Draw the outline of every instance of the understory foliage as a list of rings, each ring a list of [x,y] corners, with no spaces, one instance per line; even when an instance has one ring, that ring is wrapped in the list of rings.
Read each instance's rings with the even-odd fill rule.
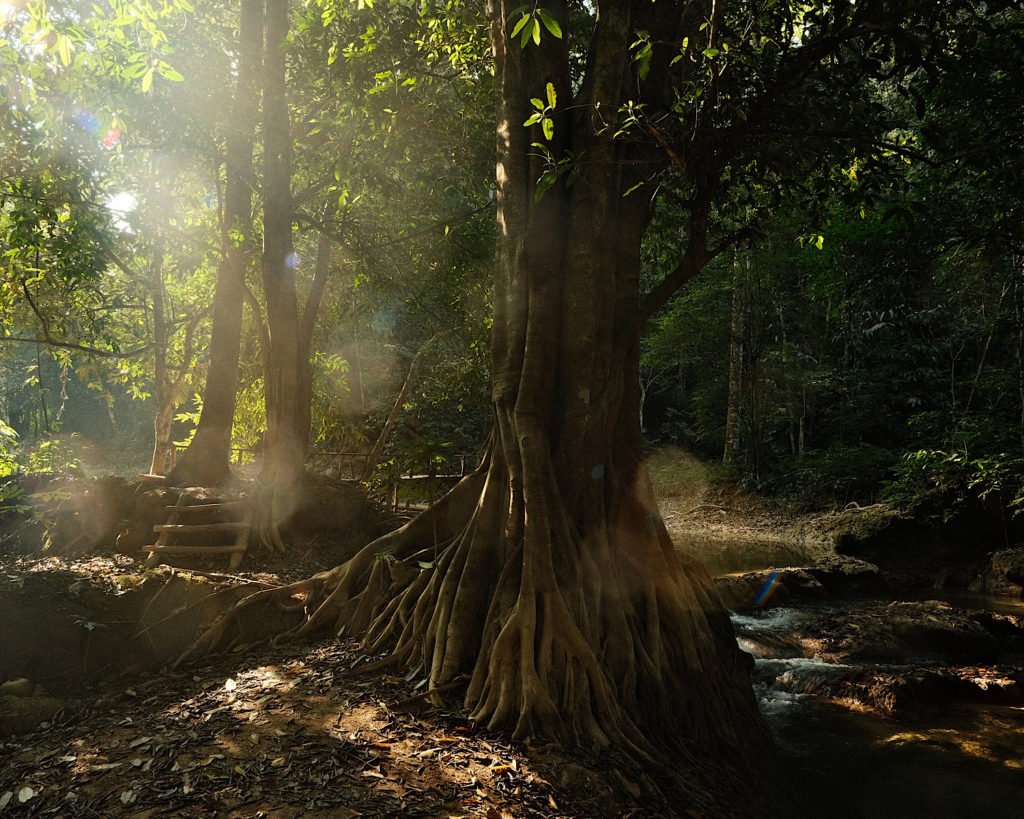
[[[1002,453],[975,458],[965,457],[962,453],[933,450],[921,450],[905,454],[900,463],[892,469],[893,477],[885,486],[886,496],[891,503],[943,522],[989,517],[1004,527],[1021,525],[1020,517],[1024,511],[1024,458]]]
[[[855,160],[821,206],[775,209],[732,257],[712,264],[656,318],[645,344],[644,371],[650,380],[644,417],[649,438],[679,442],[712,459],[725,451],[730,409],[737,415],[734,465],[748,486],[812,504],[890,500],[915,506],[911,475],[921,466],[918,451],[940,452],[929,463],[1011,463],[1024,453],[1024,394],[1021,390],[1021,267],[1024,257],[1019,198],[1010,192],[1014,173],[1003,174],[1000,150],[977,150],[1001,133],[1006,146],[1020,141],[1012,121],[1021,115],[1019,76],[1008,67],[1024,50],[1013,13],[990,42],[966,38],[942,64],[948,75],[929,64],[907,85],[879,97],[906,150],[892,149],[869,174]],[[967,68],[979,87],[968,93]]]
[[[295,619],[287,637],[358,632],[383,665],[413,668],[436,703],[450,693],[476,721],[521,740],[548,739],[654,764],[685,809],[716,816],[755,811],[766,736],[729,620],[707,571],[675,551],[650,489],[642,432],[722,459],[753,485],[846,502],[877,498],[879,482],[903,469],[903,490],[920,497],[959,484],[980,500],[1019,494],[1016,459],[1024,457],[1024,303],[1018,168],[1000,172],[1005,145],[1020,148],[1020,12],[1009,5],[952,0],[930,3],[547,2],[542,6],[462,3],[164,3],[131,0],[122,9],[89,3],[4,9],[0,69],[5,87],[22,82],[23,98],[0,107],[2,146],[0,343],[23,358],[38,389],[16,431],[53,432],[53,362],[58,360],[62,410],[73,373],[103,396],[111,427],[118,426],[115,384],[156,404],[154,471],[199,416],[189,453],[209,476],[227,475],[232,444],[263,445],[260,532],[273,534],[280,499],[295,490],[312,431],[324,446],[361,449],[373,466],[444,443],[485,452],[481,465],[427,511],[327,573],[245,598],[206,632],[196,652],[234,644],[245,618],[279,607]]]

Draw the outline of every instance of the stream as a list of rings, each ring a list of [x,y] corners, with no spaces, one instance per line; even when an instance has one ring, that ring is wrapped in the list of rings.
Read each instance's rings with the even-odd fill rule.
[[[754,657],[754,690],[775,742],[777,806],[765,805],[770,816],[884,819],[888,817],[970,818],[977,817],[1024,817],[1024,703],[1019,696],[995,697],[979,682],[981,696],[963,696],[964,683],[953,697],[921,688],[928,695],[888,715],[851,697],[836,696],[845,680],[909,680],[942,673],[946,667],[968,665],[924,648],[915,656],[889,662],[825,659],[816,653],[824,625],[839,622],[863,623],[865,618],[881,620],[897,601],[937,600],[960,609],[1024,617],[1024,601],[965,593],[912,590],[885,597],[873,596],[796,601],[732,614],[739,647]],[[823,555],[776,542],[686,543],[683,549],[705,561],[713,575],[811,563]],[[1022,664],[1017,652],[999,655],[999,660]]]

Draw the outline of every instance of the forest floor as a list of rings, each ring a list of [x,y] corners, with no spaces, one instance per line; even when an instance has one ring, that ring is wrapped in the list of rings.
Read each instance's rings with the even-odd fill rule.
[[[729,481],[716,481],[707,465],[678,448],[666,447],[651,454],[648,465],[660,510],[670,534],[678,546],[697,541],[721,541],[771,544],[775,543],[800,547],[809,551],[829,551],[833,546],[835,523],[841,512],[797,512],[761,498],[741,492]]]
[[[153,598],[173,597],[173,606],[200,608],[208,589],[248,583],[281,584],[332,565],[339,555],[317,535],[297,544],[291,565],[250,554],[239,571],[228,574],[223,560],[197,560],[193,573],[142,569],[141,560],[125,555],[83,555],[76,557],[0,554],[0,642],[13,652],[38,652],[58,657],[44,672],[4,673],[11,655],[0,657],[0,684],[6,677],[31,676],[30,695],[20,700],[0,690],[0,718],[27,719],[16,735],[0,736],[0,815],[42,816],[393,817],[483,817],[493,819],[532,817],[660,817],[675,814],[648,774],[619,764],[611,755],[593,759],[548,745],[534,747],[511,743],[467,720],[453,701],[436,708],[420,694],[421,675],[394,676],[361,674],[355,667],[367,661],[356,640],[338,640],[273,647],[257,645],[170,670],[140,663],[137,652],[106,647],[100,663],[99,646],[131,625],[136,612],[149,611]]]
[[[357,643],[347,641],[264,649],[220,657],[182,671],[132,675],[110,679],[77,695],[40,730],[0,742],[0,813],[14,815],[112,816],[323,817],[479,817],[658,816],[665,808],[635,809],[640,790],[610,765],[568,757],[554,749],[515,746],[481,730],[457,713],[433,710],[403,677],[362,676],[348,669],[361,657]]]
[[[50,703],[40,729],[0,739],[0,814],[13,816],[336,817],[483,817],[490,819],[585,817],[659,817],[678,814],[657,795],[650,775],[620,765],[613,757],[591,758],[565,754],[552,746],[531,747],[511,743],[467,720],[452,701],[437,709],[420,695],[419,676],[363,675],[355,668],[367,659],[354,640],[333,640],[310,644],[252,647],[171,670],[140,670],[124,658],[120,672],[44,684],[28,700]],[[798,515],[733,491],[709,478],[706,467],[678,450],[652,455],[650,466],[663,517],[677,544],[747,542],[830,552],[838,513]],[[31,596],[40,618],[47,608],[64,621],[68,636],[95,641],[106,619],[124,618],[107,604],[130,595],[141,564],[128,556],[74,558],[0,556],[0,613],[5,618]],[[231,581],[222,562],[206,561],[194,567],[212,574],[213,584],[283,583],[331,566],[340,555],[312,535],[292,554],[293,565],[251,556]],[[166,572],[143,581],[167,589],[184,575]],[[90,613],[82,586],[95,590],[95,615]],[[11,701],[0,692],[0,715]]]

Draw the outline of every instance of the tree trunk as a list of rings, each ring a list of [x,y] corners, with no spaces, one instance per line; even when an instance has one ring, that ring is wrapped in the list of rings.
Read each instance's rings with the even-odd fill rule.
[[[623,196],[665,158],[645,144],[615,138],[615,127],[601,127],[594,112],[615,112],[636,86],[629,48],[641,29],[672,42],[680,18],[678,6],[643,2],[603,6],[591,46],[587,77],[573,100],[567,43],[544,34],[541,47],[508,42],[519,15],[496,1],[491,6],[498,119],[498,223],[492,348],[495,431],[484,464],[426,513],[366,547],[345,565],[305,582],[255,595],[244,607],[305,592],[308,606],[323,600],[295,632],[301,636],[327,628],[365,634],[368,651],[390,650],[386,663],[421,664],[429,690],[446,689],[465,678],[464,710],[481,725],[510,731],[515,740],[549,739],[657,763],[659,778],[675,783],[679,807],[721,817],[754,805],[759,793],[753,770],[767,738],[727,614],[705,569],[675,549],[659,514],[645,464],[639,427],[640,244],[650,217],[646,198]],[[583,156],[571,186],[561,176],[538,198],[538,183],[551,168],[533,144],[544,140],[552,156]],[[559,102],[551,113],[555,134],[546,139],[542,123],[524,129],[534,98],[546,100],[549,81]],[[548,1],[545,9],[567,30],[567,4]],[[200,649],[218,645],[228,626],[222,623],[205,634]],[[651,82],[672,56],[666,48],[648,74]]]
[[[269,487],[283,487],[294,484],[302,470],[308,446],[308,429],[304,433],[298,429],[300,383],[299,325],[293,249],[291,236],[293,212],[290,188],[291,162],[291,140],[286,96],[285,47],[288,31],[288,0],[268,0],[266,7],[263,126],[264,154],[264,239],[262,269],[269,347],[265,350],[264,385],[267,429],[261,477]]]
[[[173,483],[207,485],[223,481],[229,475],[233,422],[238,384],[238,372],[246,271],[249,264],[252,227],[252,158],[258,95],[258,83],[262,38],[263,15],[260,4],[242,0],[239,33],[238,84],[226,146],[226,182],[222,220],[222,257],[217,272],[210,343],[210,362],[203,394],[203,405],[196,432],[187,450],[169,476]]]
[[[316,257],[314,264],[314,275],[299,322],[298,335],[298,385],[296,430],[300,438],[309,441],[312,421],[313,375],[311,360],[312,344],[317,318],[330,273],[333,242],[325,233],[319,233]]]
[[[722,461],[726,466],[734,464],[739,447],[740,427],[740,409],[743,391],[744,340],[745,324],[745,280],[743,276],[738,251],[734,257],[732,306],[731,310],[728,397],[725,430],[725,437]]]
[[[171,429],[174,409],[171,383],[167,369],[168,325],[165,309],[165,296],[162,272],[162,253],[158,248],[154,253],[154,259],[150,270],[149,287],[152,300],[154,359],[154,396],[157,406],[157,412],[154,418],[154,448],[149,471],[151,475],[165,475],[167,456],[173,449],[171,438]]]

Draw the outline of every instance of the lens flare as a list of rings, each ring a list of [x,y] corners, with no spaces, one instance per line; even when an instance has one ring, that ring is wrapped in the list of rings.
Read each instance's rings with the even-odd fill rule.
[[[780,571],[777,569],[771,573],[759,592],[755,602],[759,606],[763,606],[773,594],[777,587],[780,575]]]

